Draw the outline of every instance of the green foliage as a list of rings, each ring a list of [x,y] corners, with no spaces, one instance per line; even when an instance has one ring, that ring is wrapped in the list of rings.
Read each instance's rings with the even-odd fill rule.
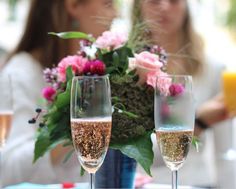
[[[112,98],[112,102],[114,110],[112,117],[112,133],[110,147],[119,150],[126,155],[136,160],[143,167],[147,174],[151,175],[150,168],[153,162],[152,142],[150,136],[154,128],[154,92],[153,88],[146,86],[137,86],[138,76],[134,73],[136,71],[128,72],[129,58],[134,56],[131,48],[126,44],[120,48],[109,51],[105,50],[98,50],[97,55],[98,59],[102,60],[106,65],[106,73],[110,75]],[[72,69],[70,66],[66,71],[66,79],[67,83],[63,87],[63,91],[58,91],[54,101],[48,108],[48,112],[43,118],[44,127],[39,129],[39,133],[35,145],[35,154],[34,161],[43,156],[48,151],[57,146],[58,144],[71,145],[72,141],[70,125],[70,94],[73,75]],[[93,42],[95,39],[91,38],[89,35],[78,32],[67,32],[63,33],[49,33],[64,39],[80,38],[89,40]],[[65,161],[70,157],[71,153],[70,153],[65,157]],[[82,168],[81,173],[83,174],[84,170]]]
[[[230,9],[227,16],[227,22],[228,26],[235,29],[236,31],[236,2],[235,0],[231,0],[230,5],[231,3]]]
[[[99,58],[106,64],[107,70],[107,74],[114,75],[116,74],[122,76],[126,75],[126,74],[128,67],[129,60],[128,57],[133,57],[133,53],[131,49],[126,46],[124,46],[120,48],[110,52],[104,53],[100,51],[98,53]]]
[[[199,137],[198,139],[196,136],[193,136],[192,143],[192,145],[196,148],[197,152],[199,151],[199,147],[200,143]]]
[[[142,0],[134,0],[134,6],[132,12],[132,28],[129,37],[128,43],[128,47],[132,49],[135,53],[136,52],[151,44],[151,41],[148,36],[148,25],[147,21],[144,21],[141,9]],[[151,23],[152,26],[155,23]]]
[[[87,34],[80,32],[62,32],[60,33],[50,32],[47,34],[54,35],[63,39],[85,39],[90,41],[92,42],[96,41],[94,40],[96,39]]]
[[[40,131],[38,137],[37,135],[37,140],[35,144],[34,157],[33,163],[34,162],[36,162],[39,157],[43,156],[48,149],[48,148],[50,145],[50,139],[49,132],[48,132],[46,127],[42,128],[40,128]]]
[[[83,176],[85,172],[86,171],[82,168],[84,167],[81,167],[80,172],[80,176]]]
[[[70,97],[71,83],[73,75],[71,67],[70,66],[67,70],[67,81],[68,79],[67,86],[65,92],[61,92],[58,94],[54,104],[53,105],[49,107],[48,113],[43,117],[43,121],[46,125],[42,128],[39,128],[39,134],[36,141],[35,145],[34,162],[39,158],[45,154],[46,152],[60,143],[67,141],[71,141],[70,117]]]
[[[152,150],[152,146],[151,135],[152,132],[149,132],[137,138],[131,138],[127,141],[125,142],[119,141],[121,142],[112,143],[111,141],[110,147],[113,149],[119,150],[124,154],[131,158],[134,158],[143,168],[146,172],[148,174],[151,176],[152,176],[150,170],[151,167],[153,163],[154,154]]]
[[[143,135],[147,132],[154,130],[154,91],[151,87],[145,86],[140,87],[136,85],[136,81],[135,76],[126,75],[122,77],[115,75],[110,77],[112,97],[116,97],[112,99],[113,106],[115,106],[114,110],[112,117],[112,125],[113,123],[112,131],[112,135],[111,140],[113,143],[121,141],[125,141],[131,137],[135,138]]]

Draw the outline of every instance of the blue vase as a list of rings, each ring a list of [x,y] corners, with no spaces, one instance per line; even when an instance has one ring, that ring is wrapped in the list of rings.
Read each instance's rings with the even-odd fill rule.
[[[96,172],[95,181],[95,188],[134,188],[134,182],[137,163],[134,159],[128,157],[122,154],[120,151],[116,150],[109,149],[107,153],[106,157],[102,165],[98,171]]]

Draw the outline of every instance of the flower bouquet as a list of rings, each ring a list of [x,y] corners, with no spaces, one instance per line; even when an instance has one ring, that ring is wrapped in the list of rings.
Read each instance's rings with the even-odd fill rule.
[[[152,143],[150,135],[152,134],[154,127],[154,89],[156,86],[156,77],[162,75],[167,75],[163,70],[166,63],[166,58],[165,51],[161,48],[157,46],[149,47],[139,52],[133,52],[128,42],[128,36],[122,33],[107,31],[96,39],[89,35],[78,32],[50,33],[65,39],[75,38],[80,39],[80,45],[78,53],[72,56],[68,56],[62,59],[57,66],[51,69],[47,68],[44,72],[45,80],[50,85],[43,89],[43,95],[47,102],[47,111],[37,109],[38,115],[29,122],[35,123],[37,117],[42,113],[42,118],[39,124],[37,139],[35,144],[34,161],[59,144],[72,145],[70,122],[70,99],[71,83],[73,76],[86,75],[102,75],[109,74],[111,86],[113,111],[112,120],[112,131],[110,144],[110,148],[118,150],[129,157],[134,159],[143,167],[147,174],[151,175],[150,168],[153,162],[153,158]],[[157,87],[163,90],[169,90],[170,80],[163,80],[157,82]]]

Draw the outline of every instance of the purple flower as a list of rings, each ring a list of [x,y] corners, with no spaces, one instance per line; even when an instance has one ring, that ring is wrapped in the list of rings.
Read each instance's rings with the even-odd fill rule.
[[[180,95],[184,92],[184,86],[181,84],[172,84],[169,88],[170,96],[174,97]]]
[[[52,84],[55,82],[57,82],[57,74],[58,76],[57,69],[56,68],[52,68],[52,69],[47,68],[43,71],[44,77],[44,79],[47,83]]]
[[[159,55],[159,59],[161,63],[162,62],[164,67],[166,67],[167,63],[167,54],[165,50],[160,46],[155,45],[150,48],[150,52],[155,54]]]
[[[43,97],[47,100],[51,102],[52,102],[56,93],[56,90],[50,86],[43,88],[42,93]]]
[[[104,75],[105,73],[105,68],[106,68],[104,63],[102,61],[98,60],[94,60],[87,62],[84,67],[83,71],[85,75]]]

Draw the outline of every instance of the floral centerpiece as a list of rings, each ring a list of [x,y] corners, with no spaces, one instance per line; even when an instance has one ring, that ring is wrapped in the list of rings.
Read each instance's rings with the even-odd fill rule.
[[[128,36],[122,33],[107,31],[96,39],[89,35],[78,32],[50,33],[65,39],[74,38],[81,39],[78,53],[72,56],[68,56],[62,59],[57,66],[51,69],[47,68],[44,72],[45,80],[49,85],[43,89],[43,96],[47,102],[47,110],[36,109],[38,115],[29,122],[34,123],[41,113],[43,115],[39,126],[37,140],[35,144],[34,161],[35,161],[47,152],[61,143],[65,145],[72,145],[70,122],[70,97],[71,83],[73,76],[84,75],[100,75],[109,74],[111,86],[113,111],[112,120],[112,132],[110,144],[110,148],[119,150],[124,154],[136,160],[144,169],[151,176],[150,168],[153,162],[152,140],[150,136],[154,128],[154,89],[156,86],[156,77],[162,75],[167,75],[163,70],[166,63],[165,51],[161,48],[157,46],[149,47],[139,52],[134,52],[128,44]],[[157,86],[162,90],[169,90],[170,82],[169,80],[158,81]]]

